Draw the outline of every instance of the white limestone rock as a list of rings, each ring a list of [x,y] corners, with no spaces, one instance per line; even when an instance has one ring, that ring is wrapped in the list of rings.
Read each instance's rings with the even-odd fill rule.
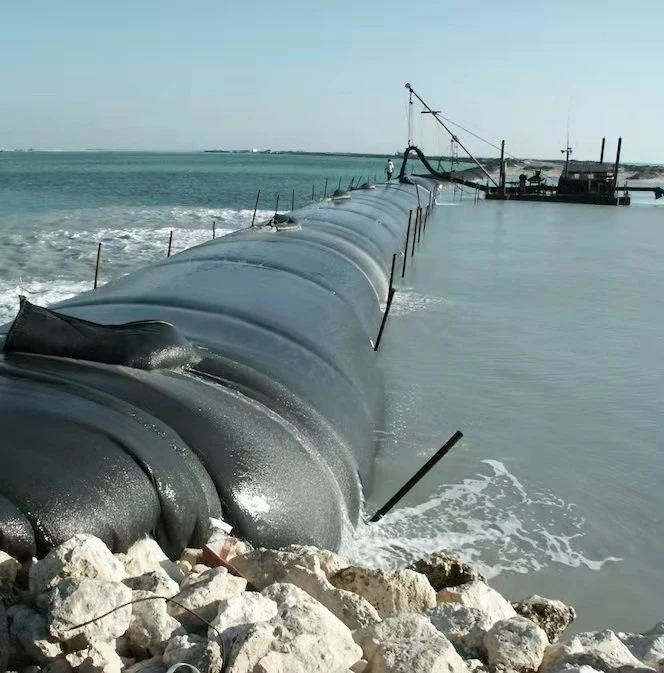
[[[645,665],[656,669],[664,667],[664,623],[659,623],[644,634],[631,634],[619,633],[615,635],[625,644],[633,656],[639,660]]]
[[[495,669],[496,667],[508,668],[525,673],[537,670],[541,664],[544,653],[549,643],[545,632],[528,618],[517,616],[510,619],[496,622],[484,637],[484,645],[489,666]]]
[[[546,650],[538,673],[556,673],[567,666],[579,667],[584,666],[589,666],[605,673],[624,673],[623,669],[636,668],[643,669],[643,665],[620,640],[612,630],[580,633],[568,640],[549,646]]]
[[[180,590],[179,584],[172,579],[163,569],[152,571],[141,575],[127,578],[122,582],[133,590],[138,591],[148,591],[159,596],[171,598],[177,594]]]
[[[14,583],[18,573],[21,569],[21,563],[10,555],[3,551],[0,551],[0,590],[5,590],[10,588]]]
[[[183,586],[175,599],[185,607],[195,612],[208,621],[212,621],[216,616],[220,601],[228,599],[243,592],[246,586],[246,580],[229,574],[223,567],[209,569],[203,573],[192,583]],[[171,602],[167,608],[170,615],[179,621],[187,631],[194,632],[206,628],[203,623],[185,610]]]
[[[250,552],[251,548],[249,544],[233,536],[228,535],[224,536],[218,535],[207,543],[203,551],[201,562],[213,564],[214,558],[209,556],[209,550],[224,560],[224,561],[229,562],[237,556],[246,554]]]
[[[123,563],[128,576],[135,577],[151,572],[160,570],[164,572],[175,582],[179,584],[184,577],[183,573],[174,562],[170,561],[158,544],[153,538],[145,537],[133,543],[126,554],[117,554],[117,556]]]
[[[189,634],[185,635],[179,635],[170,640],[164,652],[162,660],[169,667],[179,663],[189,664],[197,668],[200,673],[219,673],[223,663],[220,645],[216,640],[212,640],[194,635]]]
[[[463,656],[468,658],[475,657],[483,658],[486,653],[484,647],[484,636],[494,624],[491,618],[483,612],[474,608],[458,603],[441,603],[434,609],[426,614],[437,630],[444,634]]]
[[[232,526],[221,519],[214,518],[210,517],[208,523],[208,529],[206,537],[206,543],[214,542],[223,537],[230,535],[232,530]]]
[[[548,599],[538,595],[534,595],[521,601],[513,602],[512,605],[518,614],[529,619],[542,628],[546,633],[550,643],[555,643],[568,626],[572,623],[576,616],[574,608],[558,600]]]
[[[370,662],[375,655],[379,646],[384,643],[395,642],[401,642],[436,637],[440,634],[427,617],[423,615],[414,613],[406,613],[387,617],[382,622],[374,624],[354,632],[353,636],[355,640],[362,649],[364,658]]]
[[[358,594],[367,600],[376,610],[380,617],[402,612],[421,612],[434,608],[436,604],[436,594],[426,577],[411,570],[403,569],[391,571],[353,567],[348,567],[336,573],[330,577],[330,581],[334,587]]]
[[[26,654],[37,663],[43,664],[56,657],[62,653],[60,644],[51,638],[48,630],[46,618],[39,613],[24,605],[19,604],[10,608],[8,612],[10,623],[9,631],[12,639],[19,643]]]
[[[61,581],[52,591],[49,598],[48,621],[50,635],[61,642],[68,642],[77,637],[91,647],[100,642],[113,640],[124,634],[130,623],[132,609],[130,605],[116,610],[107,616],[79,628],[71,628],[98,617],[131,600],[132,593],[130,588],[119,582],[110,582],[105,580],[68,578]]]
[[[183,561],[188,563],[192,567],[198,564],[203,562],[203,550],[198,548],[185,548],[182,552],[179,558],[179,561]]]
[[[468,669],[470,673],[491,673],[488,667],[481,659],[466,659],[465,662]]]
[[[100,539],[92,535],[79,533],[58,547],[54,549],[43,559],[33,564],[30,569],[29,584],[31,592],[39,594],[53,588],[61,581],[68,578],[102,580],[110,582],[120,582],[127,577],[123,564],[117,560]]]
[[[112,643],[100,642],[91,647],[78,651],[69,654],[65,657],[70,666],[79,673],[121,673],[123,666],[123,660],[118,656]]]
[[[259,590],[263,589],[273,583],[284,582],[284,578],[289,568],[293,566],[302,567],[314,572],[321,571],[327,578],[348,566],[347,562],[338,555],[326,550],[322,550],[309,546],[292,545],[279,550],[259,548],[247,554],[237,556],[232,561],[233,567]]]
[[[434,627],[425,616],[417,614],[401,614],[386,618],[382,622],[356,632],[353,636],[363,649],[364,656],[368,661],[367,673],[468,673],[468,668],[448,639]]]
[[[480,581],[467,583],[454,587],[448,587],[437,593],[437,603],[457,603],[474,608],[486,614],[493,623],[516,616],[516,612],[509,602],[500,594],[485,583]]]
[[[273,584],[265,589],[261,594],[277,603],[279,613],[269,621],[254,625],[233,647],[227,673],[247,673],[259,671],[265,673],[344,673],[361,658],[362,650],[353,640],[350,630],[324,607],[299,588],[289,584]]]
[[[133,646],[147,650],[153,655],[162,654],[170,640],[176,635],[184,634],[184,630],[179,622],[168,613],[166,602],[162,600],[150,600],[134,603],[130,623],[125,635]],[[146,591],[133,591],[132,600],[154,597],[156,595]]]
[[[277,604],[261,594],[253,592],[245,592],[241,594],[220,602],[217,615],[211,623],[218,630],[208,629],[208,639],[212,640],[218,637],[217,631],[221,633],[221,637],[225,647],[229,652],[233,643],[245,635],[253,624],[269,621],[277,615]]]

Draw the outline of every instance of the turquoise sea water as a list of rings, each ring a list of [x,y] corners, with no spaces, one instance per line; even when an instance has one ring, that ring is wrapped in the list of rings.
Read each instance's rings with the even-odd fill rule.
[[[398,508],[377,525],[362,527],[350,553],[364,563],[395,564],[441,547],[482,565],[497,588],[516,599],[535,592],[571,602],[580,613],[576,628],[646,629],[664,615],[664,491],[660,484],[664,471],[662,405],[664,398],[664,209],[645,195],[628,208],[483,202],[447,189],[401,282],[379,355],[387,386],[387,428],[378,438],[381,448],[366,510],[379,506],[458,427],[466,437]],[[328,192],[358,176],[382,178],[384,159],[349,157],[228,154],[38,153],[0,153],[0,323],[12,318],[19,293],[44,304],[91,288],[98,241],[103,243],[101,282],[166,255],[170,230],[176,251],[211,238],[213,219],[219,235],[251,223],[257,188],[261,190],[258,218],[272,213],[279,192],[281,209],[288,209],[295,189],[295,207],[321,195],[328,178]]]

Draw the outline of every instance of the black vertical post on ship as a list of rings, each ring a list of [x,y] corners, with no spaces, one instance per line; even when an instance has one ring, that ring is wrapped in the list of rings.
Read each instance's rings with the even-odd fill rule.
[[[407,258],[408,254],[409,240],[411,228],[412,216],[413,210],[412,212],[412,208],[409,212],[408,226],[407,230],[407,234],[403,256],[403,260],[401,277],[404,278],[405,274]]]
[[[96,289],[98,285],[98,277],[100,262],[102,246],[101,241],[98,245],[96,261],[95,270],[94,282],[93,289]]]
[[[616,194],[618,178],[618,174],[620,158],[622,141],[622,137],[619,137],[618,141],[616,157],[614,169],[613,186],[613,194],[616,199],[615,205],[618,205],[619,200]]]
[[[170,231],[169,239],[167,255],[167,257],[170,257],[171,255],[172,248],[173,234],[173,230]]]
[[[255,204],[255,208],[254,208],[252,220],[251,225],[253,228],[255,220],[257,211],[257,207],[259,202],[260,192],[260,188],[257,193]]]
[[[501,142],[500,171],[499,174],[499,181],[501,199],[505,197],[506,178],[505,169],[504,156],[505,142],[503,139]]]

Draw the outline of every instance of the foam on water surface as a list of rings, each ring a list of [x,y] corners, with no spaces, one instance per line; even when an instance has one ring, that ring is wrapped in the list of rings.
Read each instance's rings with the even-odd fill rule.
[[[32,302],[42,305],[51,304],[92,289],[98,242],[103,244],[99,281],[100,285],[140,267],[163,259],[167,254],[170,231],[174,231],[171,255],[210,240],[212,236],[212,222],[216,221],[217,238],[252,224],[253,210],[242,210],[176,207],[158,208],[109,207],[105,208],[47,212],[27,221],[25,217],[3,217],[2,223],[5,234],[0,243],[0,324],[12,319],[18,309],[18,296],[23,294]],[[274,211],[259,210],[256,214],[257,223],[270,217]]]
[[[482,460],[484,470],[457,483],[441,485],[427,500],[418,505],[399,506],[378,522],[361,524],[354,539],[344,551],[354,563],[385,568],[401,566],[435,552],[442,551],[456,556],[476,566],[489,577],[494,577],[504,571],[530,573],[554,564],[598,570],[606,563],[621,560],[615,557],[597,559],[589,558],[583,550],[586,521],[579,515],[575,506],[550,493],[534,491],[525,485],[500,460]]]

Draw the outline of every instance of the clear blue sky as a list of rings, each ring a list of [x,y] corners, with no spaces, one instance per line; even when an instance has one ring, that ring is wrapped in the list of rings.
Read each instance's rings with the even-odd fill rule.
[[[660,0],[553,0],[535,3],[443,0],[305,2],[301,0],[105,0],[26,0],[1,3],[0,147],[144,149],[259,148],[390,152],[403,148],[406,140],[406,93],[403,84],[408,81],[446,115],[494,141],[504,137],[514,155],[554,158],[565,145],[568,111],[571,116],[571,140],[575,158],[595,158],[604,134],[612,156],[618,134],[624,135],[624,160],[664,162],[664,86],[661,75],[664,50],[664,2]],[[415,138],[429,154],[447,150],[450,144],[417,114]],[[470,139],[467,145],[484,156],[495,152]]]

